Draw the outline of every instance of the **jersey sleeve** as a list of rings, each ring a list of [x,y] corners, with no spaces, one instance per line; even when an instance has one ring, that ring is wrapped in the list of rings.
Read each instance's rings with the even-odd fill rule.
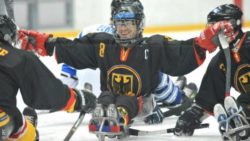
[[[64,38],[58,38],[55,43],[53,43],[56,49],[55,48],[56,53],[55,53],[58,63],[65,63],[77,69],[93,68],[97,68],[97,61],[95,55],[96,57],[97,48],[94,42],[95,42],[94,39],[89,39],[94,37],[92,34],[89,34],[79,39],[75,38],[77,39],[72,40]]]
[[[0,57],[1,62],[0,65],[0,77],[3,78],[2,83],[5,79],[6,84],[5,85],[4,96],[0,96],[1,97],[10,98],[14,100],[17,93],[17,89],[21,89],[20,90],[24,103],[32,107],[39,109],[50,109],[52,108],[59,109],[63,108],[66,104],[69,98],[69,88],[65,85],[63,85],[61,81],[55,77],[51,71],[39,60],[39,58],[32,53],[21,50],[11,47],[5,47],[8,53],[4,56]]]
[[[164,72],[170,75],[177,76],[184,75],[191,72],[192,71],[199,66],[202,62],[198,62],[197,59],[200,60],[204,60],[205,58],[205,52],[197,50],[198,47],[198,49],[200,48],[195,45],[195,43],[194,39],[190,39],[183,41],[173,40],[169,38],[167,38],[163,36],[157,36],[156,35],[155,40],[159,40],[155,43],[158,47],[160,49],[156,51],[155,55],[159,55],[160,56],[159,60],[162,72]]]
[[[65,85],[57,78],[54,75],[40,60],[38,57],[30,53],[25,53],[23,54],[24,58],[21,64],[16,67],[17,68],[15,72],[19,77],[18,81],[19,79],[20,90],[24,98],[24,102],[31,106],[35,108],[42,109],[59,109],[63,108],[66,104],[68,100],[70,95],[69,92],[69,88]],[[61,100],[56,100],[59,98]],[[30,98],[25,98],[28,97]]]

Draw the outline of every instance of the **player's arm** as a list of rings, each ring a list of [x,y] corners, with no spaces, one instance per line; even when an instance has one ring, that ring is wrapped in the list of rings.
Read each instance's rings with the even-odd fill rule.
[[[57,60],[58,63],[65,63],[77,69],[92,68],[96,68],[97,66],[97,61],[95,57],[95,53],[97,52],[97,48],[93,47],[93,42],[90,41],[90,39],[93,34],[84,37],[80,39],[76,39],[72,40],[64,38],[53,38],[52,35],[45,34],[34,31],[23,30],[19,30],[19,40],[22,41],[21,46],[22,49],[30,51],[34,51],[38,53],[39,55],[44,56],[52,56],[55,50],[55,56]]]
[[[228,22],[219,22],[217,23],[209,26],[203,31],[202,32],[200,36],[185,41],[171,40],[165,39],[164,42],[165,42],[163,46],[157,54],[161,54],[161,60],[157,60],[157,62],[161,62],[162,70],[162,71],[171,75],[177,76],[184,75],[192,71],[200,65],[202,64],[205,59],[206,55],[206,51],[212,52],[216,49],[219,44],[216,39],[219,33],[224,33],[226,37],[227,34],[228,36],[228,32],[233,32],[233,28],[231,24]],[[220,31],[224,31],[225,32],[220,32]]]
[[[230,36],[234,33],[233,27],[231,23],[227,21],[222,21],[208,26],[199,34],[201,35],[195,38],[195,42],[194,49],[195,55],[198,65],[201,65],[205,58],[203,57],[202,50],[206,50],[210,53],[216,50],[216,49],[220,44],[218,38],[218,34],[225,34],[223,35],[232,38],[234,38]]]

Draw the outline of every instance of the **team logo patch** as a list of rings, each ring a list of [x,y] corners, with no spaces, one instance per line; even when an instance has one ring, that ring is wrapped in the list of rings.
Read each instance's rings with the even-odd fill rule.
[[[120,95],[136,96],[140,94],[141,90],[141,85],[142,85],[140,76],[139,75],[135,70],[128,66],[124,65],[116,65],[118,66],[113,66],[113,67],[109,69],[107,76],[108,76],[108,88],[113,92]]]
[[[234,83],[236,87],[237,90],[241,92],[248,93],[246,92],[250,92],[250,65],[248,64],[242,64],[244,65],[240,65],[237,69],[234,77],[234,81],[236,81]]]

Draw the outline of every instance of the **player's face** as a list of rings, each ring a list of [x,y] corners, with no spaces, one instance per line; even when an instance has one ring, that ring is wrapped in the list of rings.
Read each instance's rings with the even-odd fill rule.
[[[120,21],[116,21],[115,24],[116,30],[121,40],[122,39],[130,39],[135,37],[136,35],[136,29],[137,31],[136,25],[134,20],[118,20]]]

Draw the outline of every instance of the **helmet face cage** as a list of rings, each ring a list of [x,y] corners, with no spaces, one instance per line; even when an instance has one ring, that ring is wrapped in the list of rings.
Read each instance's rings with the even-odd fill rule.
[[[208,14],[207,19],[208,24],[213,23],[220,21],[226,20],[230,21],[233,26],[235,31],[241,30],[242,24],[241,18],[243,14],[239,7],[235,6],[237,5],[230,4],[227,4],[219,6],[214,9]]]
[[[10,43],[12,43],[16,41],[17,31],[17,27],[14,23],[12,19],[11,19],[5,15],[0,15],[0,40],[2,40],[6,41]]]
[[[138,42],[142,37],[142,33],[144,28],[144,23],[145,17],[143,12],[143,8],[141,4],[141,3],[136,0],[133,1],[135,2],[125,3],[119,3],[121,4],[119,8],[112,12],[114,12],[112,15],[112,23],[114,27],[115,31],[114,32],[114,37],[117,43],[124,47],[134,47],[132,46]],[[136,28],[136,36],[128,39],[121,39],[117,31],[116,23],[120,21],[133,21],[134,24],[135,22]],[[128,1],[130,0],[126,0]]]

